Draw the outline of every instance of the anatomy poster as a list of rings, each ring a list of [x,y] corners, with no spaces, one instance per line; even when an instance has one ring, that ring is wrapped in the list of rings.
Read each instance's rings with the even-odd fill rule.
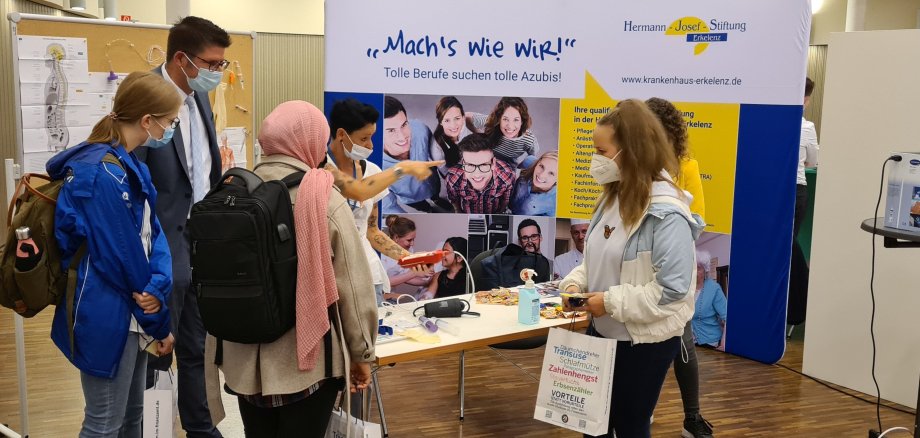
[[[20,83],[21,120],[24,161],[27,165],[25,171],[43,171],[44,163],[50,155],[81,142],[102,114],[99,105],[93,105],[86,91],[90,78],[88,68],[87,43],[85,38],[70,38],[31,36],[21,36],[17,38],[18,64],[18,75]]]

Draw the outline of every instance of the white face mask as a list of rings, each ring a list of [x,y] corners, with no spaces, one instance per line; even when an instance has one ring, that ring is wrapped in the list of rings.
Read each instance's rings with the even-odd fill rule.
[[[352,147],[350,151],[344,148],[344,142],[343,144],[343,148],[346,156],[356,161],[366,160],[372,154],[372,150],[359,145],[352,140],[348,134],[345,135],[351,143]]]
[[[590,172],[593,178],[600,184],[606,184],[615,182],[620,180],[620,171],[618,166],[614,159],[618,156],[621,151],[618,152],[613,159],[595,153],[592,157]]]

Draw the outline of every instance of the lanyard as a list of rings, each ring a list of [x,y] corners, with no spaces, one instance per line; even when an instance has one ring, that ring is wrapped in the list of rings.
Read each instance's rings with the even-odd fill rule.
[[[358,209],[362,208],[363,204],[359,201],[353,200],[345,196],[345,199],[350,208],[353,212]],[[332,150],[327,148],[328,152],[327,156],[332,165],[337,167],[335,161],[334,156],[331,151]],[[353,162],[353,178],[358,181],[357,172],[358,163]]]

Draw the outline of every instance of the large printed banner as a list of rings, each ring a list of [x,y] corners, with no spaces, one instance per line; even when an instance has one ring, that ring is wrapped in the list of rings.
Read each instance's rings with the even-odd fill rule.
[[[562,277],[581,261],[585,228],[600,190],[589,174],[595,123],[622,99],[660,97],[672,101],[682,113],[689,132],[690,156],[699,163],[704,193],[706,229],[697,246],[712,255],[711,283],[699,296],[704,311],[721,321],[731,314],[726,336],[728,351],[768,363],[782,358],[798,145],[811,14],[809,1],[659,0],[587,0],[575,3],[556,0],[471,0],[452,10],[421,0],[338,0],[326,3],[326,110],[351,97],[377,108],[380,113],[370,161],[384,170],[403,160],[445,159],[447,163],[427,181],[399,180],[379,206],[394,241],[415,252],[447,247],[464,252],[469,260],[498,247],[547,258],[549,265],[537,280]],[[414,277],[384,256],[382,260],[394,290],[423,298],[453,293],[459,283],[456,270],[443,265],[444,276]],[[459,142],[476,133],[467,140],[466,152],[458,151]],[[482,138],[489,144],[471,147]]]

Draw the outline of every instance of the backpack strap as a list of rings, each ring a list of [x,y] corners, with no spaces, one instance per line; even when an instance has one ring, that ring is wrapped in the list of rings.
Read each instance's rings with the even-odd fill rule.
[[[67,313],[67,326],[69,338],[71,359],[75,358],[74,321],[75,291],[77,286],[78,272],[77,270],[80,262],[85,256],[87,249],[87,243],[83,242],[71,258],[66,275],[66,295],[65,300]]]
[[[327,309],[327,311],[330,323],[330,328],[323,337],[325,357],[324,356],[325,373],[325,377],[331,378],[333,373],[332,364],[332,336],[337,327],[336,313],[334,309],[336,305],[335,303]],[[342,350],[346,349],[346,345],[342,345]],[[349,373],[350,371],[346,369],[344,372]]]
[[[280,181],[289,189],[299,186],[303,178],[307,173],[302,171],[298,171],[293,173],[291,173]]]
[[[113,153],[109,152],[104,155],[104,156],[101,161],[104,163],[108,163],[116,165],[123,170],[124,170],[124,168],[121,162]]]
[[[214,365],[218,366],[222,365],[223,361],[223,342],[221,338],[216,338],[216,345]]]
[[[71,360],[75,357],[74,322],[75,293],[77,284],[79,264],[85,256],[87,251],[87,243],[85,240],[71,258],[66,275],[66,294],[65,299],[67,314],[67,326],[70,345]],[[119,159],[113,153],[109,152],[103,156],[101,162],[117,165],[120,169],[125,170]]]

